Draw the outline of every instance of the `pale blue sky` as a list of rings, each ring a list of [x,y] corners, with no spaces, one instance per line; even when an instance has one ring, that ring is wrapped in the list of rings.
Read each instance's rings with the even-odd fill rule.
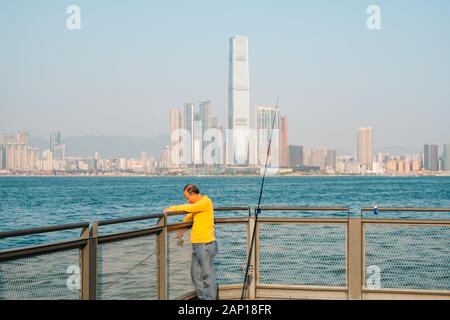
[[[421,149],[424,142],[450,143],[450,0],[426,0],[367,1],[363,0],[267,1],[158,1],[43,0],[39,1],[0,0],[0,134],[27,128],[35,136],[46,137],[50,131],[61,128],[63,136],[91,134],[122,134],[147,137],[168,132],[168,109],[182,107],[185,102],[210,99],[221,123],[226,125],[228,44],[232,35],[241,34],[249,37],[250,86],[251,104],[273,104],[280,95],[280,112],[289,117],[291,143],[302,144],[308,147],[323,147],[354,150],[356,141],[356,130],[361,126],[373,126],[375,147],[402,146]],[[371,3],[381,6],[382,26],[381,31],[369,31],[366,26],[366,9]],[[75,3],[81,7],[81,31],[66,30],[66,7]]]

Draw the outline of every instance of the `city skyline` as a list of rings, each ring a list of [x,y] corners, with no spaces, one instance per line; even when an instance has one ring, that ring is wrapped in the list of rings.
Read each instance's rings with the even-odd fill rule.
[[[367,3],[333,4],[325,7],[321,1],[312,3],[299,2],[278,6],[269,1],[257,6],[248,3],[185,5],[178,11],[170,4],[156,4],[137,3],[135,7],[108,6],[80,0],[83,19],[81,30],[72,32],[65,28],[65,7],[45,4],[0,4],[0,36],[6,45],[0,54],[0,85],[4,89],[0,97],[0,135],[26,127],[34,136],[47,137],[48,131],[61,129],[67,137],[84,135],[127,135],[139,137],[153,137],[166,131],[166,117],[168,110],[189,101],[211,100],[222,124],[227,117],[228,41],[233,34],[243,34],[249,38],[250,100],[250,115],[257,104],[272,105],[278,95],[285,114],[290,120],[290,142],[307,146],[352,151],[354,128],[370,125],[379,129],[373,148],[400,146],[421,150],[424,143],[432,142],[442,145],[449,142],[450,130],[444,119],[449,118],[450,62],[445,57],[450,56],[450,40],[438,36],[442,30],[449,30],[450,4],[439,2],[431,4],[379,1],[384,23],[380,31],[369,31],[365,25]],[[186,12],[192,14],[192,23],[187,26],[181,23]],[[204,28],[205,19],[212,22],[209,28]],[[128,23],[117,25],[117,17]],[[422,116],[425,109],[429,117]],[[175,50],[181,47],[191,50]],[[19,18],[20,24],[12,23]]]
[[[269,106],[258,106],[255,115],[256,130],[263,133],[257,135],[256,143],[251,144],[255,149],[254,154],[258,153],[258,157],[267,150],[267,145],[260,146],[262,140],[267,142],[266,132],[270,124],[270,119],[277,119],[275,129],[283,126],[282,119],[286,121],[284,133],[274,135],[274,148],[271,152],[271,166],[280,174],[292,173],[296,171],[309,173],[323,174],[380,175],[422,175],[446,173],[450,175],[450,144],[445,144],[441,153],[437,144],[424,144],[423,152],[401,156],[393,154],[379,152],[372,156],[370,165],[364,155],[375,152],[370,148],[373,131],[371,127],[357,129],[356,145],[364,144],[363,158],[358,152],[351,156],[338,155],[335,149],[312,148],[307,150],[302,146],[287,144],[287,138],[283,144],[283,135],[288,136],[287,125],[287,118],[279,116],[279,110]],[[233,173],[226,168],[233,169],[233,167],[224,163],[222,155],[212,148],[210,142],[217,146],[217,141],[208,139],[200,143],[200,150],[206,148],[216,154],[214,166],[210,167],[204,160],[195,162],[195,158],[188,159],[187,163],[173,164],[173,157],[172,144],[166,145],[158,158],[141,151],[139,157],[127,158],[122,157],[112,158],[103,158],[98,151],[88,157],[65,157],[65,144],[61,144],[61,131],[54,131],[50,133],[50,142],[48,149],[40,150],[32,145],[30,133],[25,130],[3,135],[0,146],[0,175],[17,174],[43,174],[47,173],[74,174],[122,174],[127,173],[159,175],[187,173],[194,174],[201,172],[208,174],[218,174]],[[201,113],[211,114],[210,101],[202,101],[194,114],[197,130],[202,130],[201,116],[198,111],[203,109]],[[179,111],[174,109],[170,113],[170,120],[171,128],[185,129],[180,117]],[[255,173],[254,169],[264,167],[264,159],[260,159],[248,167],[246,173]],[[278,149],[284,144],[287,161],[286,165],[278,165],[282,159],[282,152]],[[215,129],[222,128],[218,127],[214,117],[206,117],[214,120],[207,121],[208,125],[214,124]],[[206,127],[206,133],[211,128]]]

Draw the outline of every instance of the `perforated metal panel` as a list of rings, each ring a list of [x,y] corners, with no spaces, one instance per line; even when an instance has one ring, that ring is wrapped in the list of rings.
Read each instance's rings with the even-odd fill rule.
[[[450,227],[440,226],[371,224],[365,224],[365,247],[366,287],[375,289],[381,288],[444,290],[450,290]]]
[[[190,240],[191,231],[189,230],[183,235],[184,242],[182,245],[176,238],[176,232],[168,232],[168,279],[168,299],[175,299],[191,291],[195,290],[191,278],[191,264],[192,248]]]
[[[47,300],[56,299],[80,299],[80,250],[77,248],[58,252],[3,262],[0,262],[0,299],[28,300],[43,299]]]
[[[217,277],[218,284],[238,284],[243,282],[247,260],[246,250],[247,232],[247,223],[243,224],[216,224],[216,238],[218,243],[219,251],[216,257],[215,262]]]
[[[156,240],[155,235],[151,235],[127,240],[101,244],[98,247],[98,284],[97,295],[98,299],[157,299],[157,265]]]
[[[346,286],[346,224],[272,224],[260,223],[259,276],[259,283],[266,284],[302,285],[325,286]]]

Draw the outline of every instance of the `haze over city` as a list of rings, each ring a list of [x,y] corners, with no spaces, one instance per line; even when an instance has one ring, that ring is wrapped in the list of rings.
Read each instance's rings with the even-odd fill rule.
[[[407,1],[376,1],[381,10],[382,26],[380,30],[368,30],[366,10],[371,1],[347,1],[343,4],[327,1],[284,1],[283,5],[274,1],[210,3],[205,1],[137,2],[127,7],[108,1],[76,1],[81,10],[81,30],[67,30],[66,25],[68,1],[46,2],[19,1],[12,3],[0,2],[0,35],[3,44],[0,53],[0,134],[26,129],[34,136],[48,139],[49,131],[62,130],[63,137],[90,135],[123,135],[151,138],[168,132],[169,124],[168,113],[171,108],[182,108],[185,103],[210,100],[221,125],[227,126],[228,45],[230,37],[241,33],[249,38],[250,98],[251,116],[256,105],[273,105],[280,95],[280,111],[289,118],[289,143],[355,152],[355,131],[362,126],[375,127],[374,148],[402,146],[421,151],[424,143],[445,144],[450,140],[448,121],[450,117],[450,40],[441,33],[450,28],[450,3]]]

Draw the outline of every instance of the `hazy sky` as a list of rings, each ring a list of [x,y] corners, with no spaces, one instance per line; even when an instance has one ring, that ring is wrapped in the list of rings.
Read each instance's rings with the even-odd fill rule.
[[[61,128],[63,136],[91,134],[119,134],[148,137],[168,132],[170,108],[182,108],[184,103],[212,99],[214,113],[219,116],[221,124],[226,125],[227,105],[227,74],[229,37],[239,34],[249,36],[250,92],[252,110],[255,104],[274,104],[279,95],[281,113],[289,117],[289,143],[349,150],[355,150],[356,130],[361,126],[373,126],[375,147],[402,146],[421,149],[424,142],[450,143],[450,0],[410,0],[248,1],[130,1],[70,0],[36,1],[0,0],[0,134],[27,128],[33,136],[46,137],[50,131]],[[381,7],[381,31],[370,31],[366,26],[367,6],[375,4]],[[66,28],[67,8],[71,3],[81,7],[81,30],[70,31]]]

